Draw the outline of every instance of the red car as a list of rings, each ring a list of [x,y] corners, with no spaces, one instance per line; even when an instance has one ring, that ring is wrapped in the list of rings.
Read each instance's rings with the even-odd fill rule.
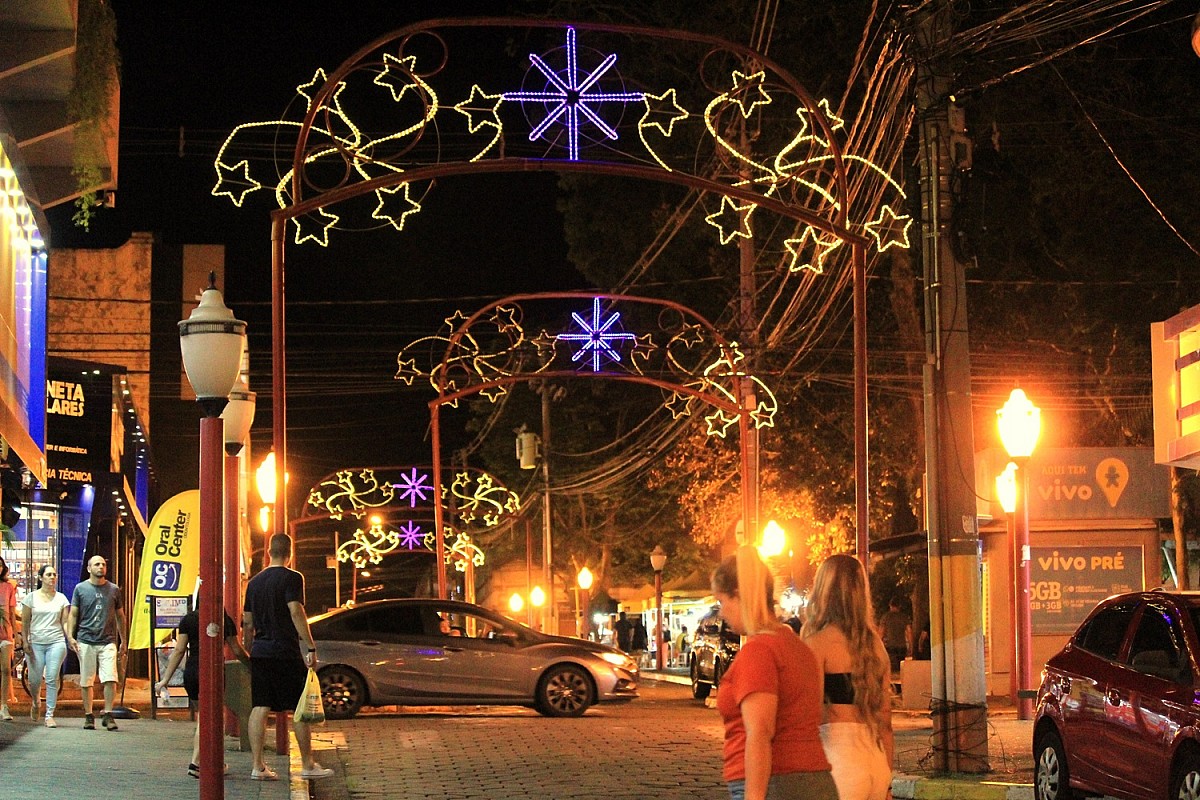
[[[1048,661],[1038,693],[1033,738],[1035,765],[1035,793],[1037,800],[1070,800],[1082,794],[1102,794],[1129,800],[1200,800],[1200,602],[1200,593],[1152,591],[1111,596],[1096,607],[1060,652]]]

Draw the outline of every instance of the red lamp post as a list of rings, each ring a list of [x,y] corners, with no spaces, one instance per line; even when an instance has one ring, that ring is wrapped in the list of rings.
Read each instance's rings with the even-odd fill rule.
[[[210,274],[210,284],[187,320],[179,322],[182,361],[201,412],[199,479],[200,501],[200,574],[199,610],[201,635],[199,644],[200,664],[200,714],[204,723],[200,740],[200,797],[204,800],[223,800],[223,727],[220,723],[224,688],[223,672],[222,565],[221,553],[222,459],[223,424],[220,415],[237,378],[245,342],[246,322],[235,320],[215,285],[215,274]]]
[[[662,571],[667,560],[667,555],[660,545],[656,545],[650,556],[651,565],[655,574],[656,615],[655,634],[656,654],[655,658],[656,670],[660,672],[664,669],[664,657],[662,594]]]
[[[1017,486],[1014,516],[1014,541],[1016,581],[1016,618],[1018,719],[1029,720],[1033,718],[1033,704],[1030,692],[1035,688],[1030,685],[1033,673],[1030,579],[1030,562],[1029,523],[1027,497],[1028,493],[1028,475],[1027,464],[1039,437],[1041,428],[1040,409],[1032,403],[1021,389],[1014,389],[1004,406],[997,411],[999,432],[1004,446],[1017,468]]]
[[[223,560],[224,581],[223,604],[224,610],[240,629],[241,615],[241,484],[240,455],[248,438],[255,411],[256,393],[249,390],[245,381],[240,375],[220,416],[224,422],[224,447],[225,451],[224,470],[224,527]],[[225,709],[225,733],[237,735],[237,717],[230,709]],[[225,658],[230,659],[233,655],[226,647]]]

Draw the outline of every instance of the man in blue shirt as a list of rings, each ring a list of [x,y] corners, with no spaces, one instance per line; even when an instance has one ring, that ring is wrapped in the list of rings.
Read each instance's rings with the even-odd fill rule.
[[[104,707],[101,725],[110,732],[119,729],[112,716],[118,672],[117,661],[125,655],[127,645],[125,616],[120,588],[106,578],[107,563],[102,556],[97,555],[89,559],[87,566],[89,579],[77,584],[73,591],[67,631],[67,645],[78,654],[80,666],[80,681],[83,709],[85,717],[84,729],[95,730],[92,697],[92,685],[97,673],[103,686]]]

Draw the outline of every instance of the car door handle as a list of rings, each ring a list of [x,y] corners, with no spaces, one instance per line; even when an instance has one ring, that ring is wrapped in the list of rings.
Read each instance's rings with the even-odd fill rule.
[[[380,646],[381,642],[377,640],[361,640],[358,644],[365,646]]]
[[[443,647],[442,649],[446,652],[456,653],[465,651],[463,647]]]
[[[1122,700],[1120,692],[1115,689],[1109,689],[1107,695],[1108,701],[1112,706],[1116,707],[1121,705]]]

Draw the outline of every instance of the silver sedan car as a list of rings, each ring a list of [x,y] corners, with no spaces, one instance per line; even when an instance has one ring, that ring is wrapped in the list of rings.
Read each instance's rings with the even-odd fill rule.
[[[364,706],[405,705],[524,705],[554,718],[579,716],[596,702],[621,702],[636,698],[639,673],[636,663],[618,649],[585,640],[543,634],[476,605],[456,601],[432,599],[396,599],[363,603],[351,608],[339,608],[309,619],[321,663],[318,668],[326,714],[331,719],[351,718]]]

